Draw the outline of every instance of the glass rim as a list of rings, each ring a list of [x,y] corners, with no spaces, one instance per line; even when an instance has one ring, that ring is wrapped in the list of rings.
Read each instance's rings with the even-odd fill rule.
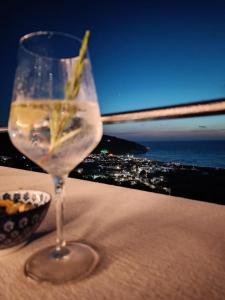
[[[82,44],[82,40],[79,38],[69,33],[62,32],[58,31],[35,31],[37,32],[33,32],[23,35],[19,40],[19,47],[25,52],[35,57],[39,57],[50,60],[61,61],[71,60],[76,59],[79,55],[79,53],[75,56],[76,55],[72,56],[55,58],[50,56],[44,55],[39,54],[33,51],[28,49],[24,44],[25,41],[31,38],[36,36],[55,35],[68,38],[77,42],[81,45]],[[87,48],[86,56],[88,56],[88,50]]]

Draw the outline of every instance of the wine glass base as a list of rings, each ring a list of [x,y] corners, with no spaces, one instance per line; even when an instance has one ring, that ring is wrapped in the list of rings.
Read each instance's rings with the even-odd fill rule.
[[[65,255],[59,259],[56,254],[55,246],[51,246],[47,248],[41,250],[31,256],[27,261],[25,265],[25,272],[26,276],[38,281],[42,282],[46,281],[55,284],[59,284],[64,283],[68,281],[75,280],[80,280],[88,276],[94,270],[97,265],[99,261],[99,255],[93,248],[88,245],[78,242],[67,242],[65,250]]]

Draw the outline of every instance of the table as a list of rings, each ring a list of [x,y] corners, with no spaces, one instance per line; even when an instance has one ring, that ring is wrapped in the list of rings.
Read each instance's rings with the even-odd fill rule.
[[[225,207],[218,205],[158,194],[68,178],[66,185],[65,216],[65,237],[70,240],[81,240],[93,245],[100,252],[101,262],[97,270],[89,277],[79,282],[72,282],[57,286],[46,283],[37,283],[25,277],[23,273],[24,262],[35,251],[54,243],[55,239],[55,219],[53,202],[46,218],[34,236],[34,240],[23,248],[7,256],[0,256],[0,300],[38,300],[43,299],[65,300],[75,299],[84,300],[131,299],[177,300],[189,299],[204,300],[225,299]],[[40,189],[52,193],[52,185],[50,177],[46,174],[32,172],[10,168],[0,167],[0,190],[23,188]]]

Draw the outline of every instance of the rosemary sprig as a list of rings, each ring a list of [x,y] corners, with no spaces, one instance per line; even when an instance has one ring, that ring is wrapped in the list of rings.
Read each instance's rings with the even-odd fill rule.
[[[84,60],[87,49],[88,41],[89,41],[90,31],[86,31],[83,39],[81,47],[79,52],[79,56],[77,61],[72,75],[71,80],[68,81],[65,86],[65,91],[66,99],[70,100],[74,99],[77,95],[79,91],[80,84],[80,80],[83,72],[85,61],[86,60]]]
[[[49,155],[54,151],[63,143],[68,139],[75,135],[79,133],[80,129],[75,130],[72,132],[63,134],[64,129],[69,125],[73,118],[76,112],[73,108],[69,113],[67,113],[62,117],[62,107],[59,103],[54,109],[51,114],[50,121],[49,120],[50,126],[50,142]],[[80,86],[80,81],[82,76],[85,63],[85,55],[87,51],[87,47],[90,34],[90,32],[86,31],[82,42],[78,57],[73,70],[70,78],[65,85],[65,101],[71,100],[75,99],[79,92]]]
[[[63,104],[62,102],[55,103],[54,107],[51,114],[50,125],[50,141],[49,154],[50,154],[54,151],[63,143],[68,139],[75,135],[79,133],[80,129],[81,128],[78,128],[70,132],[66,133],[62,132],[68,127],[69,127],[72,120],[77,111],[77,107],[75,106],[71,106],[71,102],[65,100]]]

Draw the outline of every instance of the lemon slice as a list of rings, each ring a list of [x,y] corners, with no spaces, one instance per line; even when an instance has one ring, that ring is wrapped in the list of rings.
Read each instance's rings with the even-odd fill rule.
[[[31,105],[30,100],[27,104],[25,100],[24,102],[20,102],[18,106],[18,102],[13,103],[12,105],[14,106],[13,109],[12,122],[17,124],[21,127],[25,129],[27,128],[29,131],[33,124],[37,124],[39,122],[43,119],[43,109],[42,109],[39,101],[37,101],[36,105],[34,100],[31,108]],[[28,107],[29,109],[29,114],[28,111]]]

